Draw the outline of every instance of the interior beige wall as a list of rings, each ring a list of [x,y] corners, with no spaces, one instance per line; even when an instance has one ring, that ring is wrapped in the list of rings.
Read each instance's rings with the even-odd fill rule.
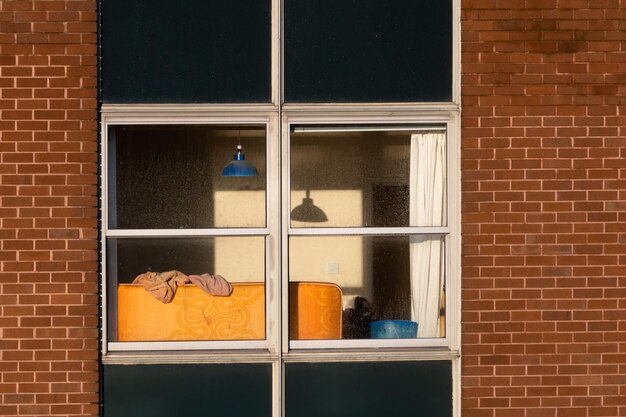
[[[349,134],[339,140],[323,133],[318,139],[322,145],[332,143],[332,146],[307,146],[293,155],[292,164],[298,167],[299,176],[292,176],[291,209],[301,204],[308,189],[314,204],[325,212],[329,221],[321,223],[292,222],[291,227],[358,227],[367,225],[366,219],[371,216],[371,184],[376,183],[391,184],[407,182],[408,162],[407,138],[393,137],[384,139],[389,143],[383,149],[361,146],[359,134]],[[345,303],[357,295],[373,300],[371,257],[370,241],[358,236],[310,236],[289,238],[289,280],[294,281],[315,281],[337,283],[343,290]],[[265,189],[248,189],[262,186],[259,176],[253,179],[222,178],[217,171],[214,182],[214,210],[216,227],[258,227],[265,224]],[[235,282],[264,280],[264,245],[246,237],[216,239],[215,256],[216,272]],[[247,160],[257,163],[259,157],[251,147],[245,149]],[[349,180],[336,176],[336,169],[329,170],[327,166],[341,167],[344,172],[349,173]],[[246,253],[245,262],[241,262],[237,253]],[[399,136],[381,131],[378,135]],[[338,271],[333,271],[333,266],[338,266]]]
[[[257,228],[266,226],[265,142],[263,131],[242,130],[241,132],[229,131],[229,135],[216,139],[216,154],[224,159],[223,164],[215,164],[212,174],[213,182],[213,213],[216,228]],[[239,237],[215,237],[215,273],[222,275],[231,282],[260,282],[265,280],[265,238],[260,236],[243,236]],[[254,177],[221,177],[221,171],[226,164],[232,160],[239,138],[235,136],[240,134],[246,160],[252,163],[259,171],[261,175]]]

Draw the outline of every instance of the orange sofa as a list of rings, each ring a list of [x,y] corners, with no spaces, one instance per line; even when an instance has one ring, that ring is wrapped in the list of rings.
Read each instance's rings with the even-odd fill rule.
[[[186,285],[178,288],[176,295],[171,303],[164,304],[151,296],[141,285],[129,284],[119,284],[118,289],[118,316],[117,325],[119,341],[219,340],[261,340],[265,338],[265,284],[260,283],[233,283],[233,293],[227,297],[220,297],[209,295],[194,285]],[[290,338],[294,340],[327,339],[341,339],[342,297],[340,286],[329,283],[306,282],[291,282],[289,286]]]

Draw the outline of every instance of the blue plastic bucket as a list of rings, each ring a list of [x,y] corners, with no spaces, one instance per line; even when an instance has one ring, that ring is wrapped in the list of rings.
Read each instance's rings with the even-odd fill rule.
[[[369,323],[370,333],[370,338],[381,339],[416,338],[418,325],[416,322],[405,320],[383,320],[379,321],[376,321]]]

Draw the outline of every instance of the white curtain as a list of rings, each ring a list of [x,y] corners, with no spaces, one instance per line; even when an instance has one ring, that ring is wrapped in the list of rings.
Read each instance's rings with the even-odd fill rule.
[[[418,132],[411,136],[410,194],[410,226],[445,226],[446,210],[446,165],[445,132],[439,131]],[[412,236],[410,242],[410,254],[412,309],[412,319],[418,323],[418,337],[440,337],[440,317],[441,301],[444,283],[444,248],[442,236],[423,236]]]

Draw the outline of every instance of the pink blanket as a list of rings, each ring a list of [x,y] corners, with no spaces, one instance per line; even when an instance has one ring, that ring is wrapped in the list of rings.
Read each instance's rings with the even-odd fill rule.
[[[172,270],[160,273],[158,272],[147,272],[139,275],[134,279],[133,284],[140,284],[154,297],[164,303],[168,303],[172,301],[176,293],[177,286],[193,283],[209,294],[216,296],[229,296],[232,292],[232,286],[225,278],[219,275],[211,275],[207,273],[200,275],[186,275],[179,271]]]

